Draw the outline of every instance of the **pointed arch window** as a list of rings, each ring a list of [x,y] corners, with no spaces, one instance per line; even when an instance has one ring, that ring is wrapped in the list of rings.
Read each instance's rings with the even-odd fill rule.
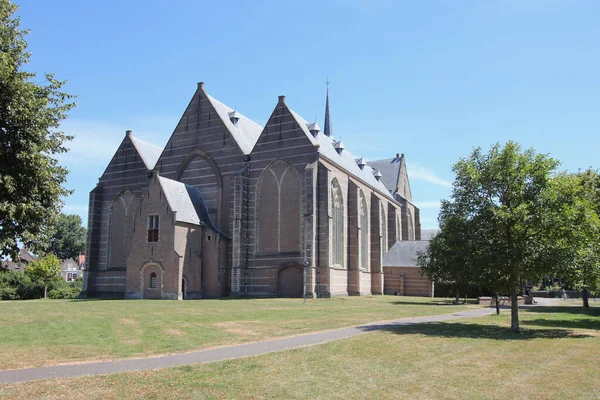
[[[124,268],[126,265],[126,259],[131,249],[131,242],[133,235],[133,224],[135,213],[138,203],[134,195],[128,191],[124,191],[117,196],[111,205],[109,223],[108,265],[109,268]]]
[[[277,160],[268,166],[261,174],[257,187],[257,249],[258,253],[267,254],[300,252],[300,213],[301,181],[293,166],[282,160]]]
[[[408,223],[408,240],[415,240],[414,223],[413,216],[411,211],[409,207],[408,209],[408,217],[407,215]]]
[[[368,249],[369,239],[368,218],[367,211],[368,210],[365,198],[361,189],[359,196],[359,214],[358,218],[359,224],[359,239],[360,263],[359,267],[368,270],[369,268],[369,253]]]
[[[383,203],[382,202],[380,209],[380,233],[381,239],[380,241],[381,245],[382,255],[386,253],[388,249],[387,246],[387,228],[386,217],[383,205]]]
[[[335,178],[332,182],[331,192],[332,204],[332,247],[331,245],[332,253],[332,264],[343,266],[344,251],[343,247],[344,239],[344,203],[341,189],[338,182]]]

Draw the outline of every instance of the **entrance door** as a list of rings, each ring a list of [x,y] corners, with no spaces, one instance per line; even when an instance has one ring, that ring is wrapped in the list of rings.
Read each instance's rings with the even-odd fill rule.
[[[185,299],[186,297],[186,280],[184,279],[182,279],[182,299]]]
[[[303,269],[299,266],[291,265],[280,270],[278,276],[278,292],[279,297],[290,297],[295,298],[303,296]]]

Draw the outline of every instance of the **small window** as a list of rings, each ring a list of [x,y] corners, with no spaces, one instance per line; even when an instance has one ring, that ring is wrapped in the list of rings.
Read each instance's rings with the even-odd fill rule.
[[[157,287],[157,277],[156,273],[152,272],[150,275],[150,284],[149,288],[154,289],[158,288]]]
[[[149,215],[148,220],[148,242],[158,242],[159,240],[159,216],[157,215]]]
[[[67,275],[67,281],[72,281],[72,275],[73,274],[69,273]]]

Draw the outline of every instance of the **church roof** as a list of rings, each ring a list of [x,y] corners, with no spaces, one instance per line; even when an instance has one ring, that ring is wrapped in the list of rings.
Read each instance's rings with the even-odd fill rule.
[[[339,154],[338,153],[335,148],[335,144],[331,139],[323,133],[319,132],[316,138],[318,140],[319,148],[319,153],[324,157],[348,172],[351,175],[363,181],[379,191],[382,194],[391,199],[394,199],[393,195],[382,181],[378,181],[374,176],[375,170],[368,164],[362,169],[357,165],[355,156],[346,149]]]
[[[148,170],[152,170],[159,158],[163,150],[164,149],[160,147],[137,138],[130,135],[130,139],[146,166]]]
[[[168,204],[171,210],[176,213],[176,221],[198,225],[202,224],[195,207],[188,193],[187,184],[159,176],[158,179],[166,198]]]
[[[417,267],[416,261],[417,257],[417,252],[426,250],[429,244],[429,240],[415,241],[409,240],[411,241],[397,241],[383,257],[383,267]]]
[[[228,236],[217,228],[210,216],[206,204],[199,191],[196,187],[177,181],[159,176],[157,178],[161,186],[169,207],[175,213],[175,218],[176,222],[180,222],[206,226],[225,237]]]
[[[250,154],[260,135],[263,129],[264,128],[239,112],[220,102],[214,98],[207,94],[205,95],[225,125],[240,148],[245,155]],[[236,125],[231,122],[230,115],[231,112],[235,112],[235,117],[239,119]]]
[[[382,176],[381,178],[385,185],[387,187],[392,191],[396,190],[398,186],[399,173],[401,162],[400,156],[395,158],[378,160],[373,161],[369,161],[367,164],[372,167],[372,168],[381,172]]]

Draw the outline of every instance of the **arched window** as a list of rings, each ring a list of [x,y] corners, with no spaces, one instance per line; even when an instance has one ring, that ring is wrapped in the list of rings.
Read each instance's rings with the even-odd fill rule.
[[[332,264],[343,266],[343,259],[344,251],[343,253],[344,233],[344,209],[343,207],[344,203],[341,189],[337,180],[335,178],[332,182],[332,190],[331,194],[332,204],[332,247],[331,245],[332,253]]]
[[[125,191],[118,195],[113,202],[110,212],[109,232],[108,261],[109,268],[125,268],[126,259],[131,249],[131,242],[133,235],[133,222],[137,205],[138,204],[134,195],[130,191]]]
[[[402,240],[402,235],[401,228],[402,230],[401,221],[401,213],[399,210],[396,214],[396,227],[397,239],[398,241]]]
[[[368,219],[367,210],[368,210],[365,198],[361,190],[360,192],[359,199],[359,231],[360,239],[359,237],[360,249],[360,267],[369,270],[369,254],[368,250],[369,236]]]
[[[258,253],[277,253],[300,252],[300,213],[301,181],[293,166],[281,160],[277,160],[266,168],[261,174],[257,187],[257,227]]]
[[[414,223],[412,213],[409,207],[407,210],[408,211],[407,215],[408,223],[408,240],[415,240]]]
[[[157,287],[157,274],[154,272],[153,271],[150,275],[150,277],[149,288],[154,289],[158,288]]]
[[[381,245],[382,255],[386,253],[388,249],[387,244],[387,224],[386,217],[384,209],[383,202],[381,203],[380,212],[380,230],[381,242],[380,240]]]

